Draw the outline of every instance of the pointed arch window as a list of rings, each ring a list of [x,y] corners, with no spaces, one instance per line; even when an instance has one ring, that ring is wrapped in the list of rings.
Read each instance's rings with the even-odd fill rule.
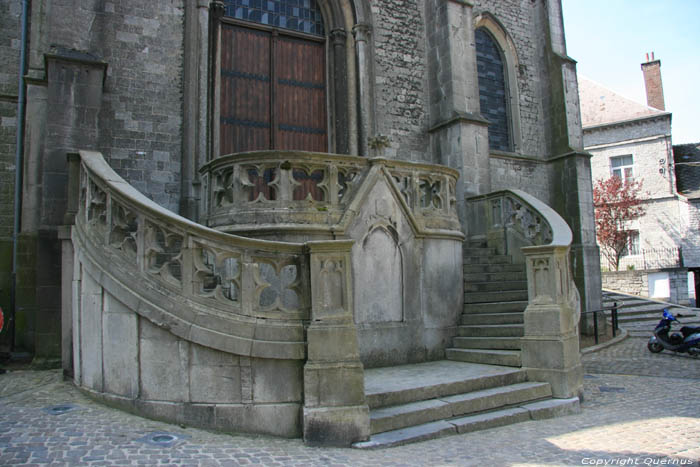
[[[218,137],[219,155],[255,150],[286,149],[326,152],[328,148],[325,29],[322,15],[316,0],[228,0],[224,2],[219,63],[219,119]]]
[[[489,148],[493,150],[508,151],[513,150],[508,90],[504,57],[499,45],[488,30],[484,28],[476,28],[475,35],[478,79],[481,113],[489,122],[488,132]]]

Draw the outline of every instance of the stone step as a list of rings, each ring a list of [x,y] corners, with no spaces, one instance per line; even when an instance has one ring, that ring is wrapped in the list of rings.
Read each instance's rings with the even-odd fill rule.
[[[521,358],[520,351],[514,350],[473,349],[447,348],[446,353],[447,359],[465,362],[493,365],[517,367],[521,367]]]
[[[514,291],[481,292],[464,292],[464,304],[481,303],[501,302],[508,301],[521,301],[529,299],[527,290],[518,290]]]
[[[470,349],[488,349],[511,350],[521,350],[520,338],[516,337],[455,337],[453,340],[453,345],[455,348]]]
[[[463,266],[463,271],[465,274],[480,273],[491,273],[514,272],[519,272],[526,273],[525,266],[522,264],[465,264]]]
[[[528,300],[517,300],[515,301],[503,301],[483,303],[465,303],[463,308],[464,314],[500,313],[523,312],[526,308],[528,304]]]
[[[644,310],[648,311],[653,310],[662,310],[668,306],[664,304],[642,301],[628,302],[617,302],[617,307],[619,312],[624,312],[638,310]],[[607,308],[613,306],[615,302],[604,302],[603,307]]]
[[[618,324],[624,324],[634,322],[653,322],[660,321],[662,317],[661,313],[651,313],[647,314],[624,315],[620,314],[618,316]]]
[[[579,413],[580,411],[580,402],[578,398],[569,398],[567,399],[551,399],[523,404],[517,407],[512,407],[453,419],[449,421],[457,426],[457,433],[466,433],[496,427],[528,420],[539,420]],[[517,415],[523,411],[527,412],[527,416]]]
[[[524,334],[524,328],[523,324],[510,324],[488,325],[479,324],[479,325],[459,325],[457,331],[459,337],[522,337]]]
[[[628,310],[624,311],[620,310],[618,312],[618,318],[621,319],[623,318],[632,319],[637,316],[655,316],[659,321],[662,317],[663,309],[657,309],[645,310],[636,309],[632,310]],[[610,319],[612,315],[610,312],[606,313],[606,318]],[[675,317],[677,313],[673,312]]]
[[[362,449],[385,448],[436,438],[452,434],[464,433],[502,426],[529,420],[538,420],[577,413],[581,410],[578,398],[570,399],[553,399],[525,404],[519,407],[509,408],[447,420],[443,420],[382,433],[371,436],[370,440],[353,444],[353,447]]]
[[[526,281],[527,277],[525,271],[513,271],[509,272],[499,272],[489,273],[485,272],[467,273],[463,275],[464,283],[475,282],[482,282],[505,281]]]
[[[464,292],[489,292],[512,291],[523,291],[527,292],[527,281],[504,281],[482,282],[469,282],[465,281],[464,286]]]
[[[527,382],[492,388],[456,395],[388,407],[384,407],[372,410],[370,414],[371,434],[401,429],[407,427],[483,411],[519,404],[530,401],[540,400],[551,396],[551,386],[547,383]]]
[[[519,368],[514,368],[444,360],[440,361],[380,368],[365,369],[365,396],[370,409],[399,405],[449,396],[501,386],[525,382],[527,378],[526,372]]]
[[[489,325],[512,324],[522,324],[524,321],[524,314],[521,312],[506,312],[504,313],[466,313],[462,314],[460,323],[463,325]]]
[[[492,256],[496,255],[496,248],[480,247],[471,247],[467,246],[463,248],[463,256],[467,256],[471,257],[478,256]]]
[[[493,265],[508,264],[512,264],[512,257],[508,255],[471,256],[463,255],[463,263],[471,265]]]
[[[652,305],[648,304],[646,305],[639,305],[631,307],[618,307],[617,310],[618,316],[622,316],[625,315],[630,316],[648,314],[654,313],[659,314],[659,320],[665,307],[666,306],[661,305]],[[605,311],[606,316],[611,316],[613,311],[607,310]],[[675,314],[681,310],[670,309],[671,312]]]

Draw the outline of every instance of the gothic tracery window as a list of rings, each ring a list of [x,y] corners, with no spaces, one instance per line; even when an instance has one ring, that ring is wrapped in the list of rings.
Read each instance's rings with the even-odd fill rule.
[[[478,28],[475,32],[478,81],[481,113],[489,122],[488,134],[489,140],[489,148],[493,150],[512,151],[512,142],[510,122],[510,110],[508,104],[508,94],[503,55],[499,45],[485,28]]]

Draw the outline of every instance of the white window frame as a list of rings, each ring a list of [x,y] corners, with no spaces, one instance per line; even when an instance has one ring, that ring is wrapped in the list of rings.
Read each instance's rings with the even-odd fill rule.
[[[632,256],[636,256],[641,254],[641,247],[640,234],[639,230],[635,229],[630,229],[626,231],[630,234],[628,238],[626,247],[621,256],[624,257]]]
[[[610,157],[610,166],[611,176],[617,176],[621,178],[625,183],[630,182],[634,180],[634,160],[633,155],[629,154],[623,155]],[[613,161],[620,161],[619,165],[615,166]],[[624,160],[629,157],[629,161]]]

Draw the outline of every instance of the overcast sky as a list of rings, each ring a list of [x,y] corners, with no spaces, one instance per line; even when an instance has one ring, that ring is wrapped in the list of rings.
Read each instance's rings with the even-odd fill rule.
[[[700,142],[700,0],[562,0],[568,55],[577,61],[577,72],[620,94],[646,105],[644,84],[640,64],[645,61],[646,53],[655,52],[655,58],[661,60],[661,71],[665,97],[666,110],[672,112],[672,135],[674,144]]]

